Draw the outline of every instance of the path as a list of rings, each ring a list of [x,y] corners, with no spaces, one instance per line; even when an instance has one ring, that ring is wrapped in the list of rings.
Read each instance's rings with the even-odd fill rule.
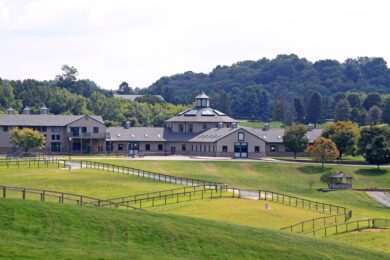
[[[386,192],[369,191],[366,193],[373,199],[377,201],[386,207],[390,208],[390,196],[385,193]]]

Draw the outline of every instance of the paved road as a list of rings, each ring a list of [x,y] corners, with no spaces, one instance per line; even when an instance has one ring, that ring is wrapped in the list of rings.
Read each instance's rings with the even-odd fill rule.
[[[390,196],[388,195],[384,192],[368,191],[367,194],[373,199],[377,201],[386,207],[390,208]]]

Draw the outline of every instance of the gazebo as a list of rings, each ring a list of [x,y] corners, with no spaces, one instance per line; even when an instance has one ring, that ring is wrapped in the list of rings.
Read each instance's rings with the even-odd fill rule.
[[[352,189],[352,179],[353,177],[344,173],[345,172],[340,172],[328,177],[329,179],[328,183],[329,189],[336,190],[341,190]]]

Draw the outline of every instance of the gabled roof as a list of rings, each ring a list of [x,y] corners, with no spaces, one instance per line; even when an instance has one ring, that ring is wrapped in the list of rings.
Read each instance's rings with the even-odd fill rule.
[[[262,139],[268,143],[283,143],[283,138],[285,131],[285,129],[279,128],[271,128],[268,130],[264,130],[260,128],[256,128],[242,127],[244,128],[248,131]],[[316,138],[322,135],[322,130],[320,129],[314,129],[310,131],[309,130],[306,134],[307,139],[308,138],[309,143],[313,143]]]
[[[218,122],[227,123],[231,123],[236,122],[234,119],[219,111],[208,107],[204,108],[196,107],[189,110],[184,111],[173,117],[165,121],[168,122],[186,122],[193,123],[197,122],[202,123],[202,122],[207,123],[220,123]]]
[[[335,174],[328,177],[329,178],[343,178],[352,179],[353,177],[349,175],[348,175],[341,171],[342,172],[339,172]]]
[[[21,114],[19,115],[0,115],[0,126],[65,126],[69,124],[82,118],[86,117],[86,115],[29,115]],[[87,116],[99,122],[100,123],[105,124],[101,116]]]
[[[203,92],[205,91],[203,91],[194,98],[199,99],[209,99],[209,97]]]

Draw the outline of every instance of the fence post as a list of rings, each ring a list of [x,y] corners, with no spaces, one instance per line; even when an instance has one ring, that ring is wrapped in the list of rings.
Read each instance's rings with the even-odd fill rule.
[[[22,199],[25,200],[26,196],[25,197],[26,193],[26,189],[24,188],[22,192]]]
[[[6,198],[6,187],[3,187],[3,198]]]

